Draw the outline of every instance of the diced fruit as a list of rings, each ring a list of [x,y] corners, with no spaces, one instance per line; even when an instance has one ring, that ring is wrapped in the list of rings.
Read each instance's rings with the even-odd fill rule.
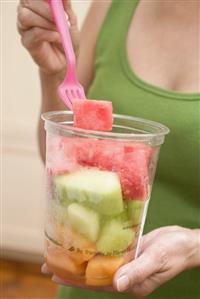
[[[94,255],[93,253],[93,255],[79,251],[69,251],[69,249],[67,253],[68,255],[77,265],[82,264],[85,262],[89,261]]]
[[[49,269],[56,275],[60,278],[64,280],[72,276],[73,274],[74,278],[77,276],[81,276],[85,274],[86,267],[87,263],[80,264],[76,264],[67,254],[65,249],[62,248],[55,245],[50,245],[47,249],[46,261]]]
[[[94,211],[85,207],[81,206],[80,204],[74,203],[68,207],[68,215],[69,223],[71,224],[72,228],[78,232],[83,235],[91,241],[96,241],[98,237],[99,229],[99,218],[98,214]]]
[[[124,263],[124,261],[123,257],[119,257],[101,256],[94,256],[88,263],[86,270],[86,283],[87,285],[96,286],[108,285],[112,284],[113,277],[118,268]]]
[[[115,168],[118,173],[120,177],[120,181],[122,186],[123,194],[126,199],[136,199],[145,200],[148,196],[148,189],[149,181],[148,166],[146,152],[142,150],[138,150],[133,153],[129,153],[125,155],[124,156],[124,160],[122,161],[116,161],[116,163]]]
[[[48,135],[47,148],[47,168],[50,174],[56,175],[57,174],[64,174],[76,171],[82,166],[96,167],[102,170],[112,171],[118,173],[120,179],[124,197],[128,199],[138,199],[145,200],[148,196],[149,175],[151,171],[149,168],[149,163],[155,152],[151,147],[143,143],[127,142],[108,140],[100,140],[88,138],[69,138],[61,136]]]
[[[67,249],[68,256],[69,256],[77,263],[75,264],[80,264],[91,259],[96,253],[96,244],[89,241],[83,236],[73,230],[69,227],[65,229],[64,236],[63,247]]]
[[[104,224],[109,221],[113,220],[117,220],[118,221],[122,224],[123,228],[132,228],[133,225],[132,224],[129,220],[127,208],[127,206],[128,205],[124,204],[124,211],[120,214],[114,217],[107,217],[103,223]]]
[[[65,179],[67,175],[58,175],[60,176],[55,176],[53,182],[54,180],[53,190],[54,198],[59,201],[66,206],[67,206],[71,203],[70,202],[68,199],[66,190],[65,185]]]
[[[80,165],[88,167],[91,166],[95,166],[94,163],[95,156],[96,152],[98,149],[98,145],[99,141],[98,139],[90,138],[74,138],[73,143],[74,141],[75,153],[77,161]]]
[[[140,143],[128,142],[119,142],[111,140],[95,140],[93,147],[91,145],[90,159],[87,165],[87,155],[78,162],[84,165],[98,167],[99,169],[111,171],[115,172],[119,175],[123,193],[124,197],[128,199],[137,199],[145,200],[148,196],[149,174],[149,164],[153,151],[151,147],[145,144]]]
[[[98,168],[103,170],[114,171],[115,162],[119,159],[121,160],[123,157],[123,147],[121,142],[119,142],[111,140],[98,140],[98,143],[96,143],[96,149],[94,153],[93,161],[93,165],[98,167]]]
[[[114,276],[109,276],[111,277],[104,278],[88,277],[86,277],[86,285],[93,286],[107,286],[112,285],[113,277]]]
[[[114,219],[113,217],[109,220],[115,219],[118,220],[120,220],[122,222],[127,222],[129,220],[128,215],[127,205],[126,201],[123,201],[123,209],[122,213],[118,214]]]
[[[112,102],[108,101],[86,100],[80,100],[75,99],[73,102],[74,122],[74,126],[78,128],[89,130],[104,131],[108,131],[112,130],[113,117],[112,116]]]
[[[95,168],[86,169],[84,168],[76,172],[63,176],[59,178],[59,185],[58,183],[61,196],[61,199],[65,198],[71,201],[84,202],[96,210],[100,213],[106,215],[117,215],[123,211],[123,201],[121,188],[119,179],[116,173],[106,171],[102,171]]]
[[[128,201],[127,205],[128,209],[128,213],[129,219],[133,226],[140,224],[144,207],[145,203],[144,201],[138,200],[131,200],[133,201]]]
[[[121,253],[128,248],[131,243],[133,242],[134,238],[134,231],[129,228],[124,228],[122,222],[117,220],[112,220],[107,223],[104,226],[102,230],[99,238],[97,242],[97,251],[104,254],[111,254],[116,255]]]

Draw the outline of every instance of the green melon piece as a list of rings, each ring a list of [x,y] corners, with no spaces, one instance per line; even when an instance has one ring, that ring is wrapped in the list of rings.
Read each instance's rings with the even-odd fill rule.
[[[130,221],[133,226],[135,226],[141,223],[141,220],[143,212],[145,201],[139,200],[129,200],[127,204],[128,212],[128,216]]]
[[[102,171],[95,168],[85,168],[67,175],[65,175],[59,178],[56,178],[56,184],[59,195],[62,201],[74,201],[85,204],[96,210],[100,213],[104,215],[115,215],[120,214],[123,210],[123,201],[121,188],[119,179],[116,173],[111,172],[107,171]]]
[[[69,205],[70,202],[69,201],[67,195],[65,183],[67,175],[59,175],[61,176],[56,176],[54,179],[54,188],[53,192],[54,194],[54,198],[58,199],[62,204]]]
[[[135,235],[134,236],[134,231],[129,228],[124,228],[122,222],[118,220],[111,220],[110,222],[106,223],[101,232],[100,238],[98,239],[97,244],[97,250],[101,253],[108,255],[106,254],[116,255],[121,253],[128,248],[129,245],[133,242]]]
[[[49,215],[53,216],[58,223],[63,224],[67,223],[68,217],[68,211],[66,206],[62,206],[60,203],[55,200],[51,200],[48,205],[48,211]]]
[[[83,235],[91,241],[96,241],[98,237],[99,231],[99,218],[98,214],[94,211],[79,204],[75,203],[74,203],[68,206],[68,220],[72,227],[72,228],[78,232]]]

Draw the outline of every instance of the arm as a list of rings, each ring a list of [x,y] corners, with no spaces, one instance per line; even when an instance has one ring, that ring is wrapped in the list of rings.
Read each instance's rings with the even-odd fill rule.
[[[63,79],[66,71],[66,64],[64,55],[60,41],[59,35],[56,31],[47,2],[43,1],[30,1],[28,2],[21,0],[18,10],[18,30],[22,37],[22,43],[30,53],[34,61],[38,64],[41,84],[41,93],[42,97],[40,114],[47,111],[60,110],[66,109],[66,107],[58,97],[57,92],[57,88]],[[69,18],[71,35],[73,44],[77,59],[77,70],[79,80],[84,87],[86,94],[93,78],[93,68],[95,53],[96,41],[103,21],[111,2],[111,0],[99,2],[100,1],[93,1],[87,16],[80,35],[78,30],[76,17],[71,6],[71,0],[63,0],[64,6]],[[43,122],[39,117],[38,134],[40,151],[43,162],[45,159],[45,134],[43,126]]]

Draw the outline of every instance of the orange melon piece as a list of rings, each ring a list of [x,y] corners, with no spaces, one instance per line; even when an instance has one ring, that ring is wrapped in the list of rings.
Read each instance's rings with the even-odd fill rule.
[[[65,249],[59,247],[55,245],[52,245],[47,248],[46,262],[50,270],[59,277],[64,280],[70,279],[82,276],[85,274],[86,266],[87,263],[81,264],[76,264],[68,255]]]
[[[85,237],[76,232],[69,227],[67,227],[64,232],[64,236],[63,247],[67,249],[68,249],[67,253],[76,263],[77,264],[81,264],[85,262],[85,261],[89,261],[96,253],[96,247],[95,243],[93,243],[85,238]]]
[[[88,261],[93,257],[92,255],[84,252],[83,253],[81,252],[72,252],[68,251],[68,256],[78,265]]]
[[[92,258],[88,263],[86,270],[86,283],[87,285],[96,286],[111,285],[112,283],[113,277],[118,268],[123,264],[124,264],[124,258],[122,257],[108,256],[100,256],[100,255]]]

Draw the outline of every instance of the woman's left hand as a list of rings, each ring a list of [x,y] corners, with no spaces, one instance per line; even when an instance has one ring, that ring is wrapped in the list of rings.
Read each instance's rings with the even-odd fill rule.
[[[148,295],[158,287],[174,277],[181,272],[192,267],[200,265],[200,230],[196,229],[192,230],[176,226],[170,226],[157,229],[149,233],[142,238],[140,256],[135,260],[121,267],[117,272],[114,279],[114,285],[117,291],[122,292],[126,292],[139,297],[144,297]]]

